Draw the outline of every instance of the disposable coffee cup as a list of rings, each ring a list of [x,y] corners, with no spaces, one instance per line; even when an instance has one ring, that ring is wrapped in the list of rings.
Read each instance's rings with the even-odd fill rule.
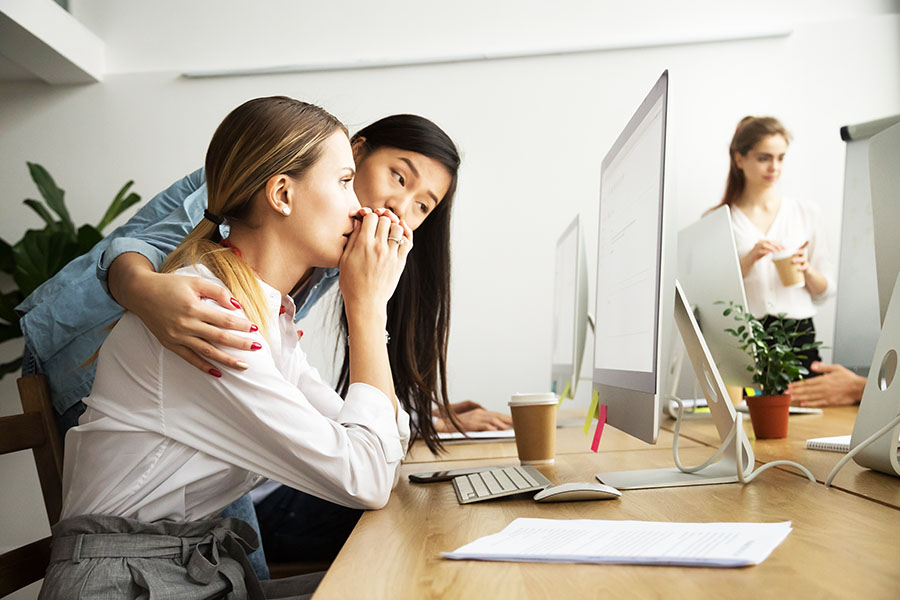
[[[508,404],[511,411],[519,460],[522,465],[553,464],[555,455],[556,429],[558,398],[554,393],[514,393]]]
[[[783,285],[790,288],[805,286],[805,275],[792,261],[798,249],[792,249],[779,252],[773,254],[773,261]]]

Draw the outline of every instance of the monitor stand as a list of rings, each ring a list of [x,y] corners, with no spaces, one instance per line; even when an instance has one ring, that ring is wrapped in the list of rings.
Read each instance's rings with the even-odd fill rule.
[[[729,442],[720,461],[692,473],[675,467],[671,468],[597,473],[597,480],[619,489],[641,489],[734,483],[739,481],[737,460],[738,450],[734,444],[739,445],[743,467],[746,473],[752,471],[755,459],[751,446],[742,427],[737,426],[738,418],[723,382],[688,303],[680,284],[676,281],[674,316],[687,353],[708,403],[711,415],[722,443]],[[736,428],[735,436],[729,435]]]

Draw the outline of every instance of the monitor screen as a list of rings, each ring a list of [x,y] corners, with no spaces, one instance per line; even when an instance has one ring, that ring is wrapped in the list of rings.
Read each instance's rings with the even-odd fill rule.
[[[602,164],[598,242],[596,324],[594,363],[594,382],[656,394],[657,347],[659,335],[659,306],[664,152],[665,140],[665,93],[650,95],[607,155]]]
[[[567,397],[574,398],[581,367],[585,344],[587,321],[587,268],[579,217],[576,216],[557,241],[555,253],[554,296],[552,332],[551,379],[551,391],[561,395],[568,389]]]
[[[577,227],[570,227],[556,245],[553,315],[553,342],[552,360],[554,365],[572,365],[573,357],[575,318],[575,304],[577,257]]]

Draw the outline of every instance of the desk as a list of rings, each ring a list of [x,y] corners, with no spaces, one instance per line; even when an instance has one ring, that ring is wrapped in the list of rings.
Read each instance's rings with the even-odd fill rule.
[[[744,419],[744,429],[751,441],[756,460],[765,463],[780,459],[795,461],[807,467],[819,481],[823,482],[837,463],[843,457],[842,453],[810,450],[806,449],[806,439],[842,435],[849,435],[852,431],[857,407],[837,407],[827,409],[821,414],[793,415],[789,418],[789,438],[774,440],[755,440],[748,415]],[[851,460],[843,468],[833,483],[835,487],[900,509],[900,479],[861,467]],[[718,435],[712,420],[699,418],[684,421],[680,429],[681,436],[710,445],[718,445]],[[674,428],[674,421],[668,420],[661,425],[667,430]],[[796,473],[795,469],[788,467],[778,467]]]
[[[896,598],[900,568],[900,510],[839,489],[830,489],[778,468],[765,473],[748,486],[729,485],[626,491],[621,500],[538,505],[528,498],[459,505],[450,484],[409,484],[407,474],[422,470],[421,462],[402,466],[401,480],[384,510],[365,513],[316,592],[315,600],[355,598],[448,598],[591,598],[612,592],[615,597],[716,597],[757,598],[774,596]],[[443,561],[439,552],[452,550],[481,536],[497,532],[517,517],[620,519],[675,521],[793,521],[793,532],[762,565],[741,569]],[[558,454],[555,465],[539,468],[552,482],[590,480],[596,471],[672,466],[671,448],[615,449],[619,433],[610,428],[604,435],[600,453],[578,452]],[[459,458],[430,464],[435,470],[487,464],[517,464],[515,457]],[[690,465],[702,462],[711,452],[710,446],[685,446],[681,458]],[[793,442],[805,441],[805,427],[792,427]],[[766,455],[761,442],[756,442],[761,461]],[[703,436],[703,424],[697,423],[697,440]],[[900,481],[888,478],[892,486],[900,486]]]
[[[445,453],[437,456],[433,455],[424,443],[413,444],[404,463],[409,464],[484,459],[501,459],[518,457],[514,438],[504,440],[468,442],[453,442],[445,444]],[[638,450],[643,451],[656,448],[672,448],[674,438],[671,432],[662,429],[655,447],[647,444],[611,427],[604,429],[599,451],[613,451]],[[557,455],[585,453],[589,451],[591,438],[584,435],[582,427],[564,427],[557,429]],[[704,443],[689,439],[681,439],[679,448],[699,447]]]

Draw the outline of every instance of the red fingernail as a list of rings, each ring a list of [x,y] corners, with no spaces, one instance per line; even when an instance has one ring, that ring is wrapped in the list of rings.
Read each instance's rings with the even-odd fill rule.
[[[231,304],[236,308],[239,309],[243,308],[242,307],[238,301],[234,298],[232,297],[230,300]]]
[[[286,313],[286,309],[283,304],[280,308],[280,310],[279,314],[282,315]]]
[[[254,324],[251,324],[250,328],[250,332],[254,332],[258,331],[258,326]]]
[[[258,350],[262,348],[262,346],[261,344],[257,342],[253,342],[251,345],[251,350]]]
[[[298,340],[302,338],[304,334],[305,333],[301,330],[297,330],[298,338]]]
[[[214,368],[212,368],[208,370],[209,374],[215,377],[220,378],[222,377],[222,373],[218,370]]]

